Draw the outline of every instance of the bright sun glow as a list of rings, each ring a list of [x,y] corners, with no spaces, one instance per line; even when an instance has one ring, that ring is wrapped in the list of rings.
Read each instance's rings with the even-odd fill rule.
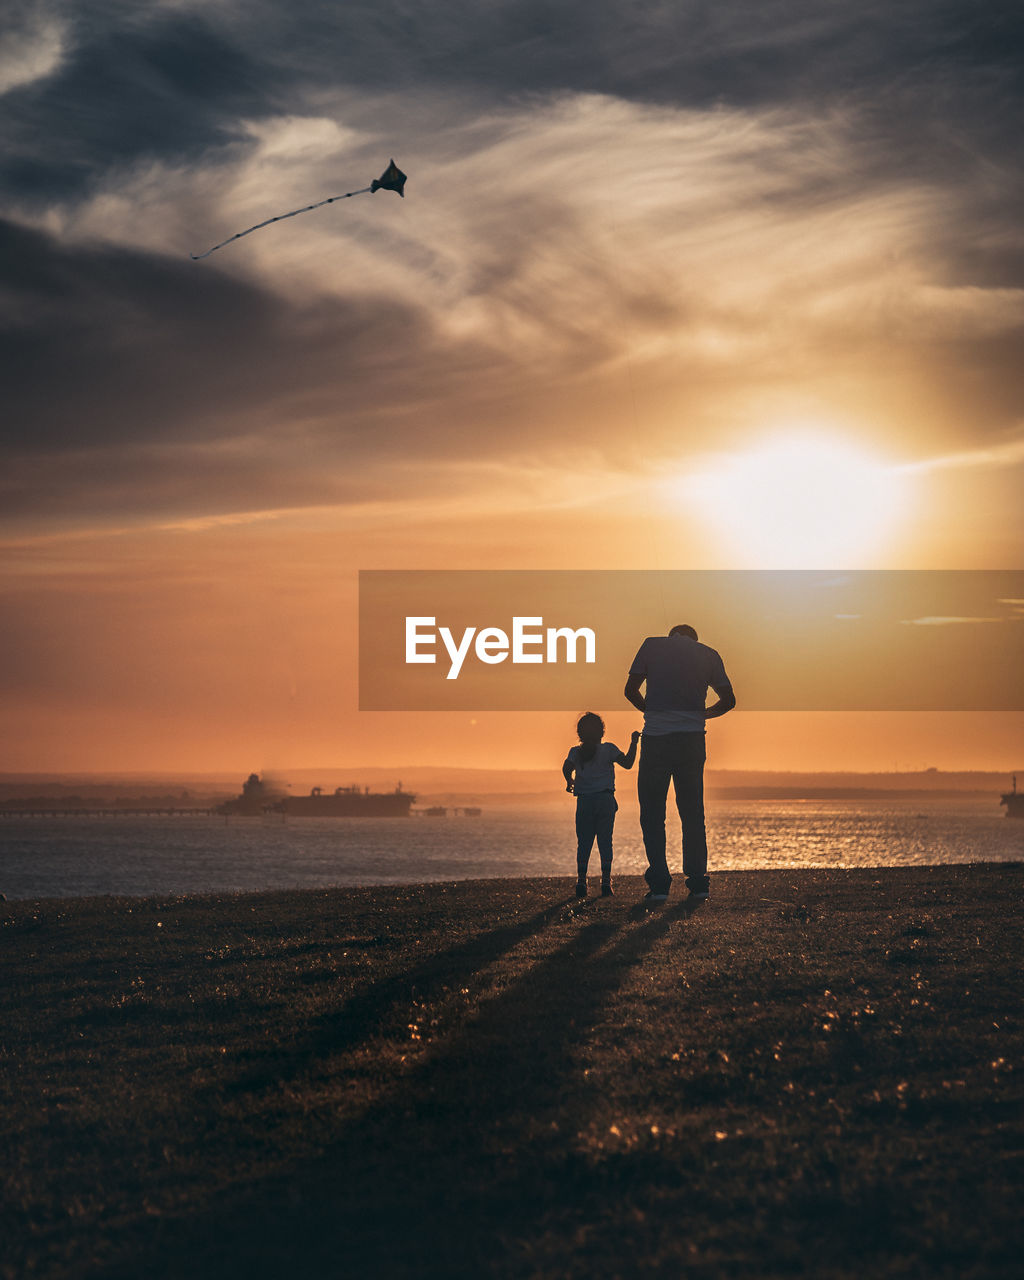
[[[677,497],[680,492],[709,528],[747,568],[842,568],[875,567],[908,510],[907,476],[900,468],[881,462],[851,445],[812,434],[783,437],[742,454],[720,455],[704,469],[690,473],[672,486]]]

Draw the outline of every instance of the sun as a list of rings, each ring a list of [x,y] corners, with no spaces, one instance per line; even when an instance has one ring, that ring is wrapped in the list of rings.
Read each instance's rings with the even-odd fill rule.
[[[876,458],[853,444],[810,431],[779,436],[742,453],[720,455],[672,484],[676,496],[682,496],[713,537],[746,566],[761,568],[837,568],[876,567],[910,511],[906,470]]]

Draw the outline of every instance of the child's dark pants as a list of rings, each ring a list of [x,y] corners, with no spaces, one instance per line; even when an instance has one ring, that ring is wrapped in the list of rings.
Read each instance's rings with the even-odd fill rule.
[[[577,869],[580,879],[586,875],[594,840],[597,840],[603,878],[610,876],[612,861],[612,840],[615,815],[618,808],[613,791],[603,791],[577,796],[576,814],[577,854]]]

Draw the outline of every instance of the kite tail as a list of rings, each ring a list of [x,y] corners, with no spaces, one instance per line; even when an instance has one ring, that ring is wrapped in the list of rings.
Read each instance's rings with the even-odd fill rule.
[[[190,258],[194,261],[202,260],[224,246],[261,228],[274,223],[346,198],[373,191],[373,187],[366,187],[359,190],[328,198],[319,202],[268,219],[230,237],[202,253],[198,255],[190,254]]]

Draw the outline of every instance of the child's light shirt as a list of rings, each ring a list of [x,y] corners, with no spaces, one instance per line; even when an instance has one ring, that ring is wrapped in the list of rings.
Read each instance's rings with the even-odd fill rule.
[[[576,796],[593,794],[605,791],[615,791],[614,764],[624,762],[625,756],[614,743],[602,742],[597,746],[595,756],[587,762],[580,761],[582,746],[575,746],[570,749],[565,763],[574,768],[573,792]]]

